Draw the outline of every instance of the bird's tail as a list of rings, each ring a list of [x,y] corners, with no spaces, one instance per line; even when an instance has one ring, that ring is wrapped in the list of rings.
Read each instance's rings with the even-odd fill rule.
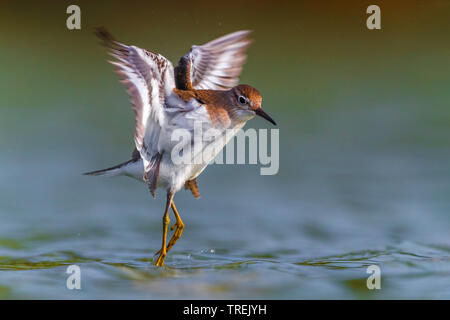
[[[83,175],[98,176],[110,177],[122,175],[123,173],[123,167],[136,160],[133,159],[128,161],[112,167],[104,169],[89,172],[83,173]]]

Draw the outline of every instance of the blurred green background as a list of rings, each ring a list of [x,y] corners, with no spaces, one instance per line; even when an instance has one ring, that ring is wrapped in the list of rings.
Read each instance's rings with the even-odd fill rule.
[[[322,298],[365,299],[392,298],[450,298],[450,160],[450,41],[450,1],[294,1],[290,2],[232,1],[223,2],[129,1],[61,1],[45,2],[3,1],[0,5],[0,149],[0,298],[272,298],[279,299]],[[252,46],[240,82],[253,85],[262,93],[264,109],[277,121],[280,132],[280,172],[274,176],[260,176],[258,165],[211,166],[199,177],[200,201],[183,191],[176,195],[177,204],[186,226],[183,236],[168,256],[165,269],[158,269],[151,265],[160,242],[164,196],[152,201],[145,186],[127,178],[105,179],[82,177],[81,172],[103,168],[127,160],[133,148],[133,115],[125,91],[105,59],[109,58],[92,33],[96,26],[104,26],[122,42],[157,51],[175,63],[194,44],[202,44],[221,35],[241,29],[254,29]],[[66,268],[73,263],[82,267],[82,291],[66,289]],[[372,3],[381,6],[382,30],[366,29],[366,7]],[[382,290],[367,290],[367,265],[378,264],[382,271]],[[82,30],[66,29],[66,7],[71,4],[80,5]],[[267,128],[268,123],[255,118],[246,127]]]

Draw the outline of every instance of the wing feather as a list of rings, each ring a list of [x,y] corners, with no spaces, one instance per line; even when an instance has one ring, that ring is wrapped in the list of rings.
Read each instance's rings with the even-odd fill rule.
[[[192,46],[190,53],[181,58],[176,70],[177,78],[177,87],[180,89],[187,89],[191,88],[196,89],[226,90],[237,85],[239,81],[239,76],[247,57],[245,52],[250,45],[252,40],[247,37],[252,32],[248,30],[239,31],[226,35],[200,46]]]
[[[165,120],[165,113],[164,109],[166,102],[166,98],[171,94],[174,87],[175,87],[172,63],[161,55],[135,46],[128,46],[117,41],[104,29],[97,29],[96,34],[103,40],[103,44],[110,49],[109,53],[115,60],[109,62],[115,66],[115,72],[120,75],[122,83],[126,86],[135,115],[135,132],[134,139],[136,147],[143,159],[146,172],[150,170],[152,165],[152,160],[162,150],[159,150],[158,143],[160,132]]]

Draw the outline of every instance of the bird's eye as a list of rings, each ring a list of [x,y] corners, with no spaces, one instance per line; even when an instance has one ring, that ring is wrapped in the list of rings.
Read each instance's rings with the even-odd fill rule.
[[[245,97],[241,96],[239,96],[238,100],[240,104],[245,105],[247,103],[247,99]]]

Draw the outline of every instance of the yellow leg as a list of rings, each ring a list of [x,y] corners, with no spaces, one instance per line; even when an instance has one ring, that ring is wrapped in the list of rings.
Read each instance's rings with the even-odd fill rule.
[[[177,210],[173,200],[172,199],[171,206],[172,210],[176,218],[175,224],[171,227],[171,231],[175,229],[175,231],[167,246],[167,252],[172,248],[181,236],[184,228],[184,224]]]
[[[166,253],[173,247],[179,238],[180,238],[184,228],[184,224],[177,210],[173,200],[172,199],[171,206],[172,210],[176,218],[176,222],[175,223],[171,228],[171,230],[176,229],[166,248]],[[163,251],[159,250],[156,254],[159,254]]]
[[[162,242],[162,246],[159,252],[159,256],[155,264],[157,266],[164,266],[164,260],[166,256],[167,252],[166,244],[168,227],[170,220],[168,212],[169,212],[170,205],[172,202],[173,197],[173,193],[168,193],[167,196],[167,201],[165,211],[163,218],[163,231]]]

